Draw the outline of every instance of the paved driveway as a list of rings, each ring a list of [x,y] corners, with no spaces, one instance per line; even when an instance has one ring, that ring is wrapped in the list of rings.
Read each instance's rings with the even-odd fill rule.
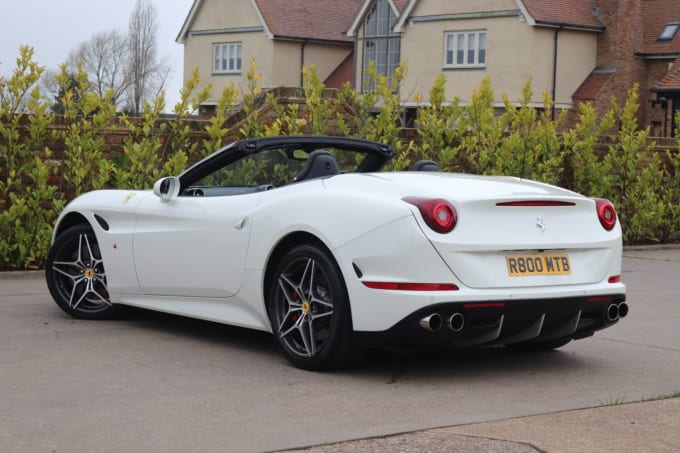
[[[513,354],[498,348],[440,353],[371,353],[354,369],[333,373],[312,373],[291,368],[266,334],[142,311],[131,311],[116,321],[96,322],[70,319],[51,302],[41,277],[0,277],[0,452],[178,451],[261,451],[305,446],[372,436],[552,412],[669,394],[680,390],[680,250],[644,251],[625,253],[623,277],[629,288],[630,315],[617,326],[548,354]]]

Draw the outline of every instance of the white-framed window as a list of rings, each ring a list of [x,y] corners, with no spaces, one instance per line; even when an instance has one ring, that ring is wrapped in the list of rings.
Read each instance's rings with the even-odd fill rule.
[[[242,43],[239,42],[235,43],[219,43],[213,44],[213,73],[240,73],[242,68]]]
[[[444,63],[445,67],[458,68],[478,68],[485,67],[486,63],[486,31],[481,30],[461,31],[445,33],[445,54]]]

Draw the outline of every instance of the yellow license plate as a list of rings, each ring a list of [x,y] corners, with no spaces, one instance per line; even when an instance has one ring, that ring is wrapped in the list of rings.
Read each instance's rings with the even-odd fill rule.
[[[572,273],[569,257],[567,253],[557,253],[551,254],[547,253],[545,254],[528,254],[506,255],[506,263],[509,276],[514,277],[546,275],[568,275]]]

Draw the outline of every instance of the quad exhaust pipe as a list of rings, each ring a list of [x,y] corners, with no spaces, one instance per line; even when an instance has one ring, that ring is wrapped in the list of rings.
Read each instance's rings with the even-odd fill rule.
[[[442,317],[439,313],[433,313],[421,319],[419,323],[420,327],[429,332],[435,333],[440,331],[444,324]],[[606,310],[606,317],[608,322],[615,322],[621,318],[626,317],[629,311],[629,306],[624,302],[619,303],[613,303],[608,306]],[[462,331],[465,326],[465,318],[463,314],[456,312],[449,316],[446,322],[446,325],[450,331],[457,333]]]
[[[441,315],[437,313],[433,313],[421,319],[419,323],[423,329],[429,332],[439,332],[443,326],[444,322]],[[465,323],[464,316],[460,313],[453,313],[447,320],[446,326],[453,332],[459,332],[463,330]]]
[[[448,322],[448,326],[451,331],[455,332],[459,332],[463,330],[465,323],[464,316],[460,313],[454,313],[449,317]]]
[[[620,303],[618,304],[610,304],[607,308],[606,314],[608,322],[613,322],[621,318],[625,317],[628,313],[629,309],[627,303]]]
[[[617,304],[610,304],[607,308],[606,314],[607,316],[607,320],[611,322],[615,321],[619,319],[619,308]]]
[[[442,320],[441,316],[437,313],[433,313],[425,317],[420,320],[420,326],[427,331],[432,332],[437,332],[441,329],[442,325]]]

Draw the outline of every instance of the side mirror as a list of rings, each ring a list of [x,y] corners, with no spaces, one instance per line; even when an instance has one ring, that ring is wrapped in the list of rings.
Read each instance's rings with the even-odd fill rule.
[[[178,177],[172,176],[174,177],[166,177],[162,178],[155,183],[153,187],[153,193],[160,198],[162,202],[167,202],[171,199],[176,197],[179,195],[180,187],[180,181]]]

